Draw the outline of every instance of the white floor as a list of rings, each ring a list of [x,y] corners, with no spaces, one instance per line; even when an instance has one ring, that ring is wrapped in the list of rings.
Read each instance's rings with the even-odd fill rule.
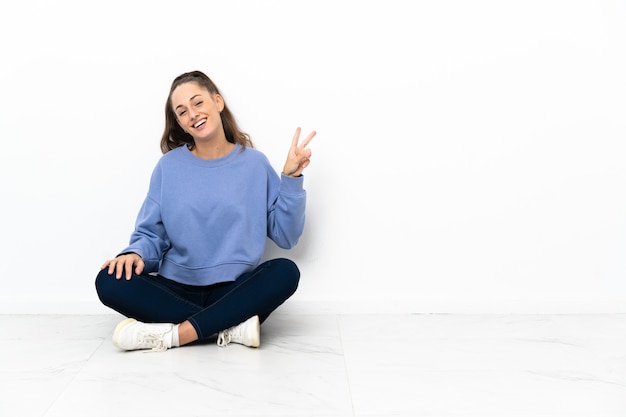
[[[235,345],[220,349],[214,342],[158,352],[118,352],[109,339],[120,315],[80,316],[0,315],[0,385],[0,415],[9,417],[182,416],[450,416],[461,417],[626,416],[626,315],[296,315],[277,312],[262,326],[262,346],[256,349]]]

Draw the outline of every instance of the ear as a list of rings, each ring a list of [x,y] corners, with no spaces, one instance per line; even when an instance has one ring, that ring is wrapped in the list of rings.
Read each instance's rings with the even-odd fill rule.
[[[218,111],[221,113],[223,110],[225,106],[225,103],[223,97],[219,94],[215,94],[214,97],[217,107]]]

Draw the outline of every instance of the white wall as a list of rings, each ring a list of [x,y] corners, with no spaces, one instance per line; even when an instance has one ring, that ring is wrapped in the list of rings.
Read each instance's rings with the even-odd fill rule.
[[[101,264],[126,244],[159,152],[164,103],[173,77],[198,68],[214,78],[243,127],[280,170],[295,127],[316,131],[312,163],[305,173],[309,199],[306,230],[299,247],[287,253],[270,246],[266,256],[290,256],[302,267],[301,287],[286,308],[374,312],[626,312],[626,28],[626,4],[622,1],[289,1],[94,1],[53,1],[4,2],[0,5],[0,37],[2,44],[0,119],[0,191],[2,198],[0,257],[0,312],[108,313],[98,302],[92,282]]]

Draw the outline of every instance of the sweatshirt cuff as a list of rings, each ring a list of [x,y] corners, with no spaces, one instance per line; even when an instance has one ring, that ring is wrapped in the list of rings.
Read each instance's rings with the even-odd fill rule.
[[[293,194],[298,194],[304,192],[303,186],[304,176],[300,175],[299,177],[294,177],[288,176],[282,173],[281,174],[281,182],[280,187],[282,192]]]

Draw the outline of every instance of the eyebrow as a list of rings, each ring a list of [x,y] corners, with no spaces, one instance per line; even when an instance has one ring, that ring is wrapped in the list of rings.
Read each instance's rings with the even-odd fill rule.
[[[194,100],[197,97],[202,95],[199,94],[197,94],[193,96],[188,100],[190,101]],[[183,106],[182,104],[178,104],[180,105],[176,106],[175,110],[178,109],[178,108]]]

